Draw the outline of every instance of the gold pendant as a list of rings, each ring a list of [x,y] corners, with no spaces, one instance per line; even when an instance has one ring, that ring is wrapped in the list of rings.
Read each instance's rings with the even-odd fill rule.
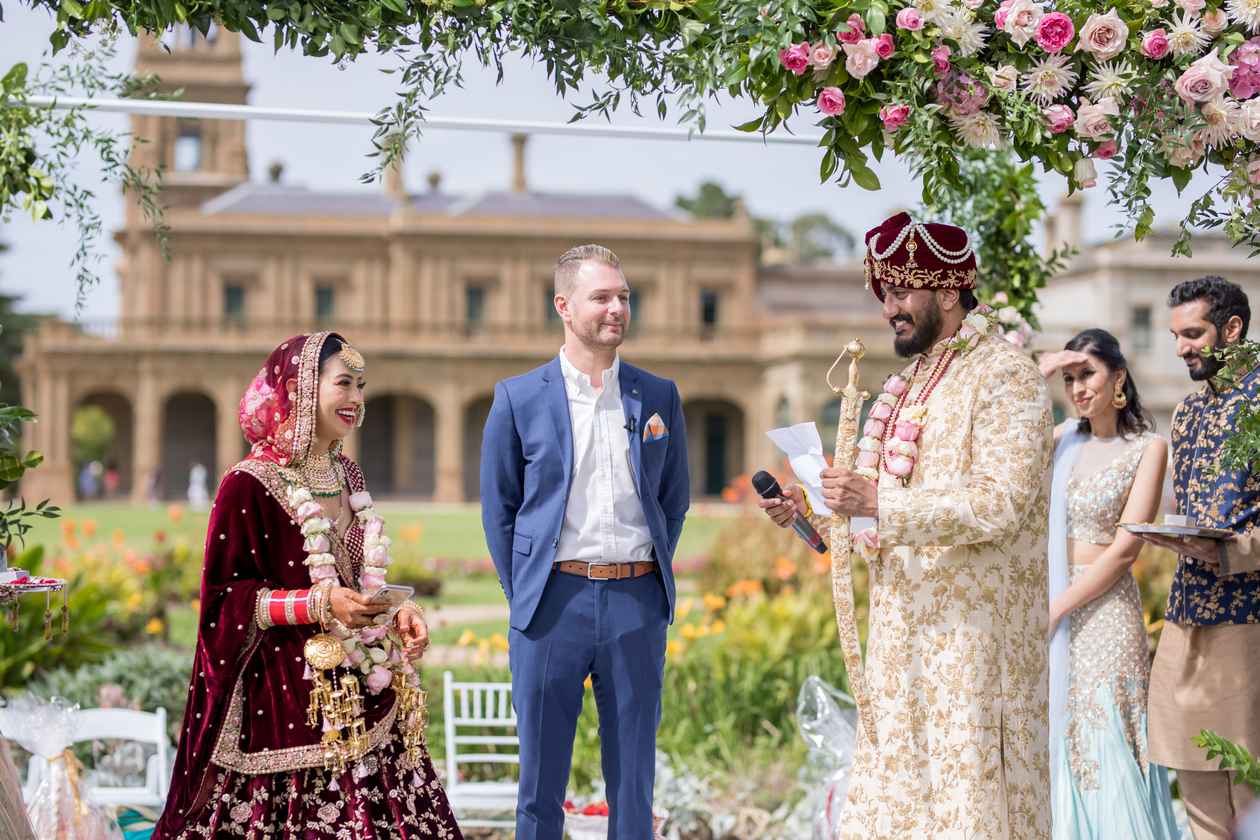
[[[313,668],[319,670],[331,670],[341,665],[346,660],[346,652],[340,641],[334,636],[324,633],[320,633],[307,640],[304,647],[304,656],[307,662]]]

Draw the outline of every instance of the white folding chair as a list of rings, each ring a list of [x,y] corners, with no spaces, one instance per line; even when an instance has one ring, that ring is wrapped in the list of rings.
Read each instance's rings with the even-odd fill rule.
[[[446,793],[462,827],[514,827],[517,796],[517,782],[509,777],[490,781],[461,781],[459,768],[463,764],[519,764],[519,738],[516,732],[516,716],[511,701],[511,683],[456,682],[451,671],[444,672],[444,713],[446,748]],[[495,752],[475,749],[476,747],[516,747],[516,752]],[[511,734],[460,734],[472,730],[482,732],[498,729]]]
[[[160,708],[153,713],[124,709],[83,709],[75,713],[74,741],[121,740],[155,745],[156,752],[147,759],[144,786],[110,786],[88,785],[83,792],[87,800],[95,804],[116,806],[125,805],[146,806],[161,809],[168,793],[171,769],[166,709]],[[32,756],[28,765],[24,796],[29,802],[47,771],[47,763],[42,757]]]

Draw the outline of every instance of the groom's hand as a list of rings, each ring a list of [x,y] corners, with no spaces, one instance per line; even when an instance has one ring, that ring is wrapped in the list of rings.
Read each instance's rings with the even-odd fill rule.
[[[831,467],[821,470],[823,494],[827,506],[833,513],[850,516],[878,517],[878,503],[877,484],[860,476],[848,469]]]
[[[803,489],[798,485],[792,484],[785,488],[783,497],[770,499],[759,499],[758,504],[779,527],[786,528],[791,524],[798,512],[804,513],[805,509]]]

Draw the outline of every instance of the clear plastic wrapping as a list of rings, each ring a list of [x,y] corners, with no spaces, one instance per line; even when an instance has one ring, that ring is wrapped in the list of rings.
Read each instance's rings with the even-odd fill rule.
[[[827,683],[815,674],[805,680],[798,695],[797,716],[800,732],[809,749],[805,765],[801,771],[801,783],[807,794],[795,813],[807,813],[812,820],[812,840],[833,840],[846,797],[856,740],[856,709],[852,698]]]

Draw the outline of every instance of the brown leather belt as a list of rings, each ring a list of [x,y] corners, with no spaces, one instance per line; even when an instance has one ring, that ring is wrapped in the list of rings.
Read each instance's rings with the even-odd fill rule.
[[[603,564],[591,563],[583,561],[562,561],[554,564],[554,568],[558,571],[564,573],[595,580],[620,580],[640,577],[652,573],[656,567],[655,562],[642,562]]]

